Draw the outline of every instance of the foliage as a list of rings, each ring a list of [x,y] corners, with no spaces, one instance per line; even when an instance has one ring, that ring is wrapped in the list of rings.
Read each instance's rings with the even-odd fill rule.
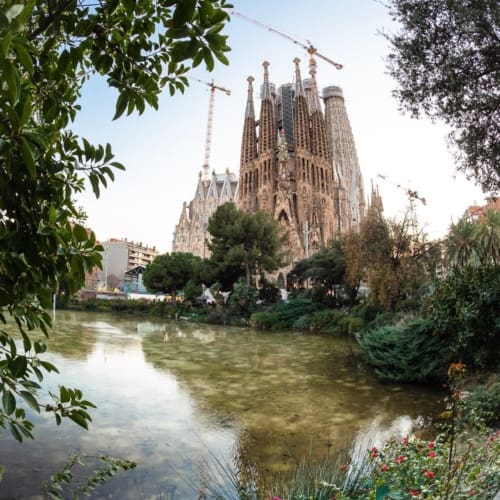
[[[498,428],[500,421],[500,380],[489,384],[479,385],[474,388],[470,394],[460,400],[459,405],[459,413],[462,420],[470,424],[478,424],[494,428]]]
[[[489,209],[479,221],[474,221],[464,218],[460,219],[457,223],[451,225],[445,240],[445,244],[447,259],[448,263],[453,266],[463,267],[467,265],[480,265],[488,263],[500,264],[500,210]]]
[[[274,284],[270,282],[265,278],[261,278],[260,283],[259,292],[258,290],[259,295],[259,299],[265,304],[274,304],[278,303],[281,299],[281,293],[279,288]]]
[[[322,297],[327,295],[332,297],[333,302],[336,302],[336,298],[337,288],[343,283],[345,274],[345,258],[342,240],[336,239],[329,242],[310,257],[297,262],[290,273],[293,280],[300,284],[308,280],[312,282],[313,287],[319,290]]]
[[[477,498],[492,498],[500,488],[500,465],[498,458],[500,451],[500,434],[464,434],[460,436],[460,447],[449,462],[449,442],[441,435],[434,441],[426,441],[413,436],[399,441],[394,440],[387,442],[382,449],[373,448],[370,453],[372,461],[372,476],[373,486],[367,496],[369,498],[384,498],[403,499],[415,497],[422,498],[451,498],[456,499]]]
[[[117,473],[135,468],[136,464],[130,461],[115,458],[104,455],[95,456],[81,456],[72,454],[69,461],[64,467],[62,471],[51,476],[49,480],[45,483],[45,490],[48,497],[55,500],[70,498],[77,499],[83,496],[88,496],[95,491],[98,486],[104,483],[116,475]],[[80,480],[75,484],[75,476],[73,470],[76,467],[89,467],[88,460],[98,461],[101,463],[101,467],[95,470],[85,478]]]
[[[251,283],[251,278],[256,270],[259,276],[264,271],[270,272],[276,270],[281,264],[281,256],[280,251],[283,238],[278,223],[267,212],[259,211],[254,214],[247,213],[237,208],[234,203],[228,202],[218,207],[209,220],[208,229],[211,236],[211,240],[208,245],[211,252],[211,259],[219,265],[221,270],[239,268],[240,272],[239,276],[245,277],[248,287]]]
[[[378,211],[371,210],[360,226],[360,242],[362,249],[362,259],[366,267],[367,284],[370,292],[368,298],[372,303],[381,305],[386,310],[396,310],[400,302],[415,298],[420,295],[423,285],[431,280],[431,270],[434,266],[434,260],[430,258],[429,245],[413,236],[408,212],[401,222],[385,220]]]
[[[479,225],[462,217],[456,224],[451,224],[445,240],[446,256],[449,264],[463,267],[469,263],[479,263]]]
[[[500,266],[489,264],[480,266],[467,266],[463,268],[454,268],[444,277],[437,282],[431,295],[426,299],[424,309],[426,316],[433,322],[436,332],[447,342],[455,358],[467,364],[470,368],[495,367],[500,359],[500,317],[498,313],[500,309]]]
[[[180,0],[176,2],[133,1],[81,2],[64,0],[20,2],[5,0],[0,13],[0,165],[0,321],[5,322],[10,315],[17,324],[23,340],[19,347],[4,329],[0,331],[0,372],[2,399],[0,425],[10,428],[15,438],[31,437],[32,424],[26,417],[22,404],[38,413],[42,409],[54,413],[58,424],[65,415],[86,428],[90,417],[86,410],[91,406],[77,390],[61,388],[53,404],[41,404],[37,392],[45,372],[56,369],[38,357],[45,351],[45,343],[30,339],[30,332],[39,328],[48,336],[51,324],[50,317],[43,309],[50,307],[52,296],[63,282],[70,295],[83,285],[85,272],[101,264],[101,246],[97,244],[94,234],[83,227],[84,215],[75,205],[74,196],[83,190],[87,180],[97,197],[123,166],[114,160],[111,145],[95,145],[73,133],[70,127],[80,108],[78,101],[84,83],[93,75],[98,75],[117,91],[115,118],[136,111],[141,114],[147,105],[157,109],[159,93],[166,87],[172,92],[184,90],[190,62],[193,67],[203,62],[210,71],[214,66],[214,57],[226,64],[226,37],[220,33],[228,17],[225,0]]]
[[[394,94],[402,107],[416,117],[422,114],[442,120],[451,128],[450,141],[456,150],[458,169],[476,180],[485,191],[497,191],[500,185],[499,162],[499,111],[498,76],[500,72],[500,62],[498,58],[498,35],[500,28],[500,9],[497,0],[458,0],[451,2],[447,0],[422,1],[418,0],[389,0],[389,7],[392,17],[401,27],[400,33],[386,36],[393,48],[388,61],[389,73],[397,81],[398,87]]]
[[[252,287],[248,287],[244,279],[241,278],[233,287],[233,291],[229,297],[228,302],[228,311],[231,316],[238,316],[245,319],[249,318],[251,313],[255,310],[258,294],[258,290]]]
[[[366,270],[364,264],[363,250],[361,237],[359,231],[351,231],[344,236],[343,244],[345,259],[345,275],[343,285],[344,292],[349,299],[350,307],[354,306],[362,282],[366,276]]]
[[[376,374],[383,380],[394,382],[425,382],[434,378],[442,378],[443,372],[450,358],[450,347],[447,340],[433,334],[433,325],[430,321],[415,319],[402,324],[392,325],[387,325],[363,331],[359,339],[359,343],[369,364],[374,367]]]
[[[439,435],[433,442],[413,436],[390,440],[380,447],[367,450],[358,462],[349,463],[349,458],[342,455],[327,458],[317,465],[302,460],[290,476],[278,475],[270,479],[270,485],[252,495],[239,497],[248,499],[267,498],[274,500],[352,500],[361,498],[375,500],[404,500],[413,498],[428,499],[481,499],[492,498],[500,489],[500,431],[495,433],[480,432],[476,433],[464,433],[459,436],[461,445],[456,451],[449,462],[450,445],[445,436]]]
[[[306,316],[319,308],[311,299],[303,298],[293,298],[286,302],[278,303],[273,312],[256,312],[251,315],[250,320],[252,326],[258,329],[271,330],[292,329],[301,318]]]
[[[153,293],[158,292],[167,293],[171,293],[175,296],[178,290],[180,290],[193,278],[195,267],[201,258],[192,254],[184,252],[172,252],[174,253],[160,255],[155,258],[152,263],[147,265],[143,274],[143,283],[147,290]]]

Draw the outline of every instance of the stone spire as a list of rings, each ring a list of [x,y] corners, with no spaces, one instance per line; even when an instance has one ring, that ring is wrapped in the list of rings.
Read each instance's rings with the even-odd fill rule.
[[[250,75],[247,79],[248,83],[248,94],[245,115],[240,162],[241,166],[257,158],[258,154],[257,145],[257,140],[255,116],[253,100],[253,84],[254,78]]]
[[[269,75],[268,68],[269,64],[266,60],[263,64],[264,68],[264,75],[263,94],[261,103],[259,135],[259,153],[261,154],[270,151],[274,152],[276,145],[276,124],[274,108],[274,103],[272,98],[269,80]]]
[[[308,108],[301,77],[299,64],[301,59],[295,58],[293,62],[295,63],[296,93],[295,99],[294,120],[294,129],[295,143],[296,147],[308,150],[310,150],[309,117]]]
[[[310,111],[311,113],[311,137],[312,141],[311,148],[312,153],[317,155],[320,157],[328,159],[330,155],[329,154],[326,129],[325,120],[322,112],[316,79],[316,64],[313,58],[310,59],[310,71],[312,88],[311,105]]]
[[[337,179],[341,178],[346,192],[346,200],[349,200],[343,210],[347,215],[344,227],[357,227],[364,216],[365,204],[364,186],[352,131],[346,108],[342,89],[337,86],[330,86],[323,89],[323,99],[325,107],[325,116],[327,135],[332,163],[338,174]]]

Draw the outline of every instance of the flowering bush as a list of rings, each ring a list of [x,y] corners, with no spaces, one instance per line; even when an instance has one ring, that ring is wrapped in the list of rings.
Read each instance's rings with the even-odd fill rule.
[[[425,441],[415,437],[405,438],[401,441],[391,440],[381,449],[372,449],[369,453],[371,459],[373,486],[369,494],[369,498],[381,499],[385,498],[396,499],[416,498],[436,499],[440,498],[467,499],[493,498],[500,489],[500,431],[493,434],[460,435],[458,450],[450,459],[450,444],[441,437],[434,441]]]

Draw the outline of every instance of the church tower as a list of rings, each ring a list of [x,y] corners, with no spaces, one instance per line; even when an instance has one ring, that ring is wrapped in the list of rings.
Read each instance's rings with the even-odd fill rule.
[[[365,196],[361,171],[359,164],[353,135],[345,105],[342,88],[336,86],[329,86],[323,89],[323,98],[325,106],[325,116],[329,149],[332,160],[332,165],[337,182],[335,197],[335,207],[339,225],[339,231],[344,232],[358,228],[365,211]]]
[[[249,212],[264,210],[272,214],[288,233],[286,253],[290,262],[296,261],[315,251],[335,235],[336,229],[333,200],[334,188],[333,172],[331,167],[326,125],[317,89],[315,67],[311,66],[312,93],[309,100],[305,93],[300,72],[300,60],[295,58],[295,88],[286,83],[274,95],[269,79],[269,62],[263,62],[264,69],[261,106],[259,119],[256,123],[253,111],[253,77],[249,78],[248,98],[246,107],[241,154],[239,192],[239,207]]]

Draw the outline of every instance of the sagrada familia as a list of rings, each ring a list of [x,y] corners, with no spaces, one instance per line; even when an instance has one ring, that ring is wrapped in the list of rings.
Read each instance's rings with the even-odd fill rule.
[[[207,227],[209,218],[220,204],[231,200],[241,209],[251,213],[261,209],[271,213],[288,232],[286,247],[283,251],[290,264],[310,255],[335,236],[357,228],[365,213],[365,196],[361,171],[341,87],[329,86],[322,91],[322,105],[317,85],[314,60],[310,64],[310,78],[302,80],[299,60],[295,58],[295,81],[277,87],[269,81],[269,63],[265,61],[261,97],[260,114],[257,120],[254,105],[253,77],[248,77],[248,95],[244,118],[239,177],[227,170],[224,174],[200,175],[194,198],[189,204],[184,203],[179,221],[175,229],[172,250],[192,253],[204,257],[209,257]],[[378,193],[372,189],[372,202],[381,203]]]

